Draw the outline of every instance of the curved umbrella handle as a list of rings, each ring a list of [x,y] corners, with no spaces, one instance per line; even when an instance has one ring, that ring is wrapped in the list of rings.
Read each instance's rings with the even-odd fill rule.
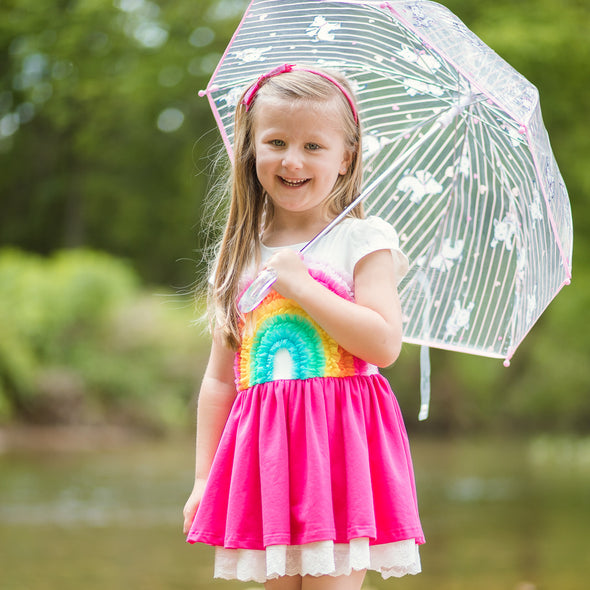
[[[278,276],[275,270],[271,268],[267,268],[260,273],[242,295],[238,302],[238,308],[240,312],[247,313],[256,308],[262,301],[268,293],[273,285],[277,280]]]

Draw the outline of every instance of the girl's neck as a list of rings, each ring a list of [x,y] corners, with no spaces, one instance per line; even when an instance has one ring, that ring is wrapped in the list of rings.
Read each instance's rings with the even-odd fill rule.
[[[266,246],[273,247],[279,247],[297,244],[306,243],[318,234],[331,220],[328,215],[317,216],[295,215],[290,215],[286,217],[279,214],[274,216],[264,231],[262,241]]]

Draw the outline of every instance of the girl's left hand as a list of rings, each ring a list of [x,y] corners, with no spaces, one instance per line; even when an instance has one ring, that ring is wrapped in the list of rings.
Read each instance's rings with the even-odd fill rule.
[[[267,262],[267,267],[273,268],[277,274],[277,279],[272,288],[286,298],[296,299],[298,291],[305,285],[307,281],[313,281],[303,260],[302,255],[293,250],[287,249],[282,249],[271,257]]]
[[[195,515],[202,498],[206,484],[206,480],[196,479],[192,492],[183,509],[183,532],[186,536],[190,529]]]

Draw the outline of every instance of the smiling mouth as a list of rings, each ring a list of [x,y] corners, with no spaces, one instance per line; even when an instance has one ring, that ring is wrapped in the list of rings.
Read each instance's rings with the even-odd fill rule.
[[[281,177],[280,176],[280,181],[281,179],[282,183],[290,187],[298,187],[303,185],[309,181],[309,179],[288,179]]]

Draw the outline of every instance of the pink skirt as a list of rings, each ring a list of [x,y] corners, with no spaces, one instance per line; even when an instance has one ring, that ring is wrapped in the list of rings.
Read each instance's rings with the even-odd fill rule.
[[[260,384],[239,392],[226,424],[213,464],[204,495],[187,538],[188,543],[201,542],[223,548],[264,551],[275,546],[299,546],[326,541],[340,546],[356,539],[367,539],[370,546],[412,541],[416,546],[424,542],[418,512],[414,478],[407,436],[397,401],[386,379],[379,374],[361,376],[283,380]]]

